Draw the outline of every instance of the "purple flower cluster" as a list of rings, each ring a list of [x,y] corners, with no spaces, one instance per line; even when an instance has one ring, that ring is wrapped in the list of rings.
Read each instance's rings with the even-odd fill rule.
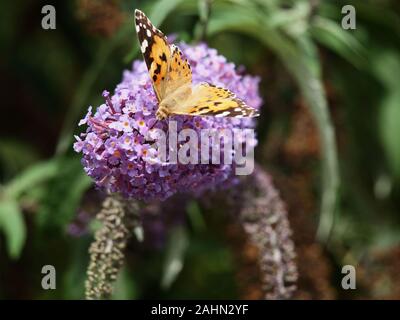
[[[124,72],[122,82],[118,84],[113,95],[106,91],[102,93],[106,103],[99,106],[94,113],[90,106],[86,116],[78,124],[87,126],[86,132],[75,138],[74,150],[83,154],[82,163],[87,174],[94,179],[97,186],[113,192],[117,192],[128,198],[143,200],[159,199],[163,200],[178,192],[187,192],[198,194],[205,190],[234,182],[233,164],[205,164],[191,165],[164,163],[154,161],[158,152],[153,143],[145,138],[151,129],[156,128],[168,131],[167,121],[156,121],[155,114],[158,104],[145,63],[137,60],[133,64],[133,70]],[[181,44],[181,49],[191,65],[194,83],[207,82],[228,88],[252,107],[259,108],[262,101],[258,94],[259,78],[239,75],[235,70],[234,64],[229,62],[214,49],[209,48],[204,44],[193,46]],[[177,122],[177,129],[190,128],[199,133],[200,129],[211,128],[229,129],[254,127],[254,119],[245,119],[206,117],[174,116],[170,118]]]

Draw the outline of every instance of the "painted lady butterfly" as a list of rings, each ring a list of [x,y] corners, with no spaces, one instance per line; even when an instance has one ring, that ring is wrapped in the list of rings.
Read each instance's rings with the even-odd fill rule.
[[[168,44],[166,36],[151,23],[144,13],[137,9],[135,12],[135,22],[141,50],[151,78],[153,83],[153,87],[157,96],[159,102],[159,106],[155,116],[160,120],[166,118],[172,114],[225,117],[254,117],[259,115],[257,110],[248,106],[232,92],[224,88],[215,86],[208,83],[192,84],[192,75],[191,68],[187,60],[183,58],[180,50],[177,46]]]

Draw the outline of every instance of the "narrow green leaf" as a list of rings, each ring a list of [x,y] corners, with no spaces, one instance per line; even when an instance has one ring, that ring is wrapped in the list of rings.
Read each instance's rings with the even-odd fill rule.
[[[308,19],[310,13],[311,7],[309,1],[297,1],[291,9],[281,10],[275,10],[270,14],[270,18],[268,22],[270,27],[279,28],[283,28],[289,31],[294,33],[298,33],[297,29],[303,29],[307,27]]]
[[[400,178],[400,145],[399,141],[400,133],[400,109],[399,105],[400,97],[400,92],[397,92],[397,94],[392,94],[386,97],[381,106],[380,129],[384,148],[388,161],[391,170],[394,175],[397,179]]]
[[[92,181],[85,173],[77,157],[72,158],[69,157],[59,160],[59,169],[55,178],[49,181],[50,182],[46,185],[47,191],[43,196],[39,212],[36,216],[36,221],[40,226],[57,227],[61,228],[68,224],[76,213],[78,207],[81,199],[86,190],[92,185]]]
[[[209,35],[224,31],[234,31],[246,34],[257,39],[266,46],[275,52],[296,81],[313,115],[318,126],[322,149],[322,169],[323,173],[320,221],[317,235],[320,240],[327,241],[333,226],[334,215],[337,199],[337,195],[339,183],[338,164],[334,128],[331,121],[325,94],[321,80],[319,59],[316,54],[317,50],[306,32],[293,39],[270,26],[263,15],[249,8],[231,5],[226,14],[215,14],[209,22]],[[231,19],[235,15],[237,19]]]
[[[77,124],[77,120],[83,109],[87,107],[86,104],[93,86],[114,50],[124,41],[129,34],[134,32],[134,29],[131,23],[126,23],[118,32],[118,33],[109,40],[102,43],[98,50],[96,55],[93,60],[93,63],[88,67],[78,85],[70,107],[68,108],[68,112],[65,118],[56,149],[56,154],[65,154],[72,143],[73,137],[73,133]]]
[[[314,17],[310,30],[313,37],[322,44],[344,58],[345,59],[358,68],[367,67],[368,61],[366,49],[351,32],[342,29],[337,22],[321,17]]]
[[[9,254],[11,258],[16,259],[20,256],[21,251],[24,245],[26,237],[26,228],[22,213],[16,200],[4,198],[0,202],[0,229],[4,232],[6,240],[7,249]]]
[[[379,27],[385,28],[400,37],[400,18],[398,14],[397,10],[393,10],[393,7],[389,5],[379,5],[376,2],[372,1],[356,0],[354,4],[357,10],[357,17],[361,17],[369,23],[377,23],[381,25]],[[331,3],[332,7],[335,6]]]
[[[399,141],[400,133],[400,109],[399,105],[400,97],[400,90],[399,86],[400,76],[400,57],[397,52],[389,51],[384,51],[373,55],[373,59],[375,62],[373,71],[375,75],[382,83],[386,90],[386,94],[382,100],[380,107],[379,127],[380,135],[386,156],[392,173],[398,180],[400,177],[400,145]]]
[[[18,198],[23,192],[31,188],[32,188],[39,183],[48,179],[56,175],[59,169],[59,163],[57,159],[51,159],[51,160],[38,163],[28,168],[15,178],[6,186],[4,190],[8,197]]]
[[[65,217],[65,221],[60,222],[64,225],[69,222],[72,216],[74,215],[83,195],[89,188],[92,184],[92,180],[85,174],[83,170],[82,170],[81,174],[77,176],[71,185],[65,196],[61,201],[61,202],[58,214],[62,217]]]
[[[176,279],[183,267],[184,261],[184,257],[186,250],[188,246],[188,236],[184,226],[180,226],[175,228],[171,231],[167,247],[166,258],[164,263],[163,274],[161,282],[161,287],[164,289],[168,289]]]
[[[0,165],[2,165],[5,173],[9,174],[12,176],[27,167],[33,163],[38,160],[38,155],[36,150],[28,143],[14,139],[6,138],[2,138],[0,141]]]
[[[127,269],[125,267],[120,271],[115,284],[115,289],[112,298],[114,300],[128,300],[135,299],[137,295],[136,283],[133,277],[131,277]]]
[[[187,206],[186,210],[192,225],[195,230],[199,232],[205,229],[205,224],[201,210],[197,202],[195,201],[190,201],[188,205]]]

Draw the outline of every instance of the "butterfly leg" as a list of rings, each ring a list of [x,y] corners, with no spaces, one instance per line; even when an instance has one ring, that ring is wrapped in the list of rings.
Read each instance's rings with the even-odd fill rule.
[[[160,106],[159,105],[158,111],[157,109],[156,116],[157,120],[162,120],[167,118],[168,114],[166,110],[166,108],[164,108]]]

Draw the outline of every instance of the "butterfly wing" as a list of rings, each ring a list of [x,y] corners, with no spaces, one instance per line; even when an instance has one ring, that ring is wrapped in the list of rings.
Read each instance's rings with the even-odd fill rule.
[[[167,112],[176,114],[195,115],[223,117],[251,117],[258,116],[257,110],[248,106],[242,100],[238,98],[229,90],[206,83],[202,83],[193,87],[192,84],[192,74],[190,66],[187,60],[182,57],[182,53],[177,46],[168,44],[166,36],[152,24],[142,11],[136,9],[135,14],[135,22],[141,50],[151,78],[153,82],[153,86],[159,102],[163,101],[167,97],[171,98],[175,101],[174,106]]]
[[[169,112],[176,114],[223,117],[234,117],[238,118],[247,117],[255,117],[259,115],[257,110],[249,106],[243,101],[235,96],[235,94],[224,88],[215,86],[208,83],[200,83],[192,88],[192,94],[185,100],[180,103],[172,110]]]
[[[150,75],[152,80],[154,89],[158,99],[160,102],[166,95],[168,70],[171,57],[171,51],[165,35],[153,25],[143,12],[137,9],[135,11],[135,21],[137,34],[139,39],[140,47],[142,53]]]
[[[184,86],[191,85],[192,81],[192,71],[187,59],[184,59],[181,51],[175,44],[170,46],[171,53],[171,57],[168,72],[166,91],[166,96],[170,95],[178,89]]]

